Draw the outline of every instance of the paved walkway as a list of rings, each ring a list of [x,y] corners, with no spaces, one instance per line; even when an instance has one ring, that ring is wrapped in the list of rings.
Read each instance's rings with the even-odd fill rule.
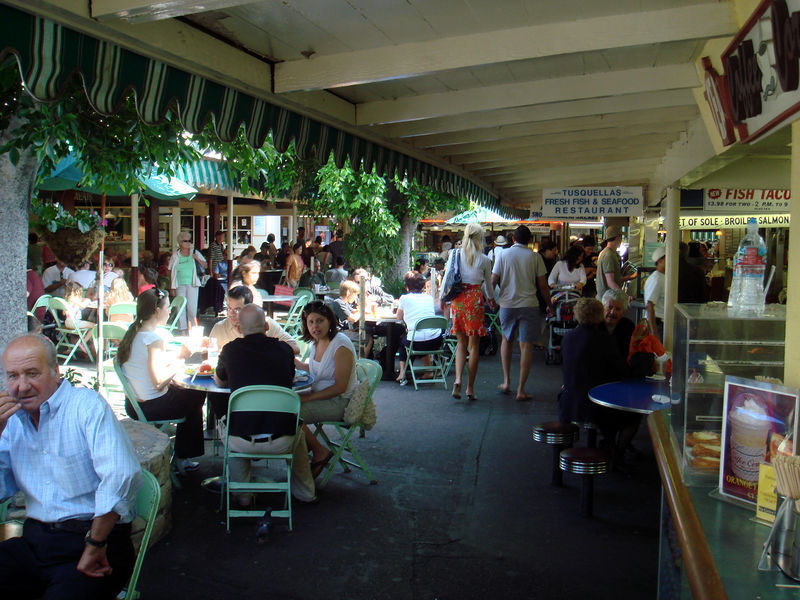
[[[212,459],[210,451],[174,498],[174,530],[148,552],[140,583],[144,598],[243,599],[396,599],[400,600],[467,599],[656,598],[659,483],[645,426],[635,442],[642,452],[630,475],[614,473],[596,478],[594,519],[578,516],[579,477],[565,474],[565,488],[550,488],[551,448],[531,440],[531,425],[555,418],[561,368],[544,365],[542,352],[536,354],[528,388],[535,400],[524,404],[495,392],[501,371],[499,357],[481,357],[476,403],[456,402],[441,386],[417,390],[382,381],[376,392],[378,425],[357,443],[380,483],[372,486],[357,472],[333,475],[317,506],[296,506],[293,533],[279,524],[268,545],[256,545],[252,520],[235,520],[229,535],[224,532],[224,516],[217,512],[218,498],[199,487],[201,479],[221,472],[221,459]]]

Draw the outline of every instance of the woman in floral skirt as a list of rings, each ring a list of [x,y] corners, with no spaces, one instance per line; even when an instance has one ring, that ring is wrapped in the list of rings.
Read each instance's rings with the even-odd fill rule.
[[[444,281],[448,280],[449,272],[459,266],[462,284],[462,292],[450,301],[451,327],[450,333],[458,338],[455,362],[455,378],[452,397],[461,398],[462,375],[469,351],[469,370],[466,391],[468,400],[475,401],[474,386],[478,366],[480,337],[488,334],[484,325],[484,302],[488,301],[494,311],[496,307],[491,282],[491,260],[482,253],[484,236],[484,229],[478,223],[471,223],[466,226],[461,247],[450,252],[445,271]],[[445,311],[445,302],[441,301],[442,310]]]

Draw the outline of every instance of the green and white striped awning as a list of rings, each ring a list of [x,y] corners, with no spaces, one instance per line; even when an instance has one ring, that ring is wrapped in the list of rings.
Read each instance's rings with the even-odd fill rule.
[[[238,187],[234,182],[233,178],[226,163],[213,160],[205,160],[193,163],[180,165],[176,170],[177,177],[197,188],[204,188],[212,190],[219,190],[238,193]]]
[[[139,115],[146,123],[156,123],[173,105],[187,131],[198,133],[212,115],[217,133],[222,140],[230,141],[243,123],[250,146],[260,148],[271,131],[274,146],[280,151],[285,151],[293,139],[298,155],[304,159],[314,156],[323,165],[332,153],[337,166],[341,167],[347,159],[354,168],[375,169],[381,175],[400,174],[441,191],[469,199],[502,212],[508,212],[489,191],[456,174],[372,142],[353,134],[247,94],[55,23],[5,5],[0,5],[0,60],[10,52],[16,56],[25,85],[33,96],[42,101],[52,101],[62,93],[71,77],[76,74],[80,76],[89,101],[98,112],[111,115],[130,89],[134,91]]]

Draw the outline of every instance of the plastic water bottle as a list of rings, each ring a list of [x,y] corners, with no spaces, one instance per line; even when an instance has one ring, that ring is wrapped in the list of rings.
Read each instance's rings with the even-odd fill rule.
[[[734,271],[728,304],[736,313],[758,315],[763,314],[765,301],[764,290],[764,277],[766,269],[767,249],[764,240],[758,233],[758,225],[755,217],[748,218],[747,233],[742,239],[734,260]]]
[[[216,338],[211,337],[213,338],[209,338],[208,353],[208,363],[215,369],[218,361],[219,351]]]

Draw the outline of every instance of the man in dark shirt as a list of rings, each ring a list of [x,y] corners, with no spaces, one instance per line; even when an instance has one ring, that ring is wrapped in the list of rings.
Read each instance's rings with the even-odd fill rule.
[[[294,352],[288,344],[265,335],[266,321],[264,311],[253,303],[242,308],[239,314],[239,323],[243,337],[232,340],[222,348],[214,377],[218,385],[229,387],[232,392],[242,387],[253,385],[276,385],[291,389],[294,377]],[[233,451],[272,454],[293,451],[294,457],[292,469],[292,495],[299,501],[307,502],[316,501],[314,481],[311,473],[305,436],[295,428],[295,418],[284,413],[271,413],[267,412],[249,413],[234,413],[229,424],[231,429],[230,447]],[[231,480],[236,481],[250,481],[251,460],[237,458],[230,461]],[[240,494],[235,496],[240,505],[246,506],[252,501],[249,494]],[[225,440],[225,428],[228,424],[221,422],[221,436]]]
[[[680,241],[679,252],[678,275],[678,303],[704,303],[708,302],[709,296],[709,291],[704,271],[699,267],[688,261],[689,246],[685,243]]]

